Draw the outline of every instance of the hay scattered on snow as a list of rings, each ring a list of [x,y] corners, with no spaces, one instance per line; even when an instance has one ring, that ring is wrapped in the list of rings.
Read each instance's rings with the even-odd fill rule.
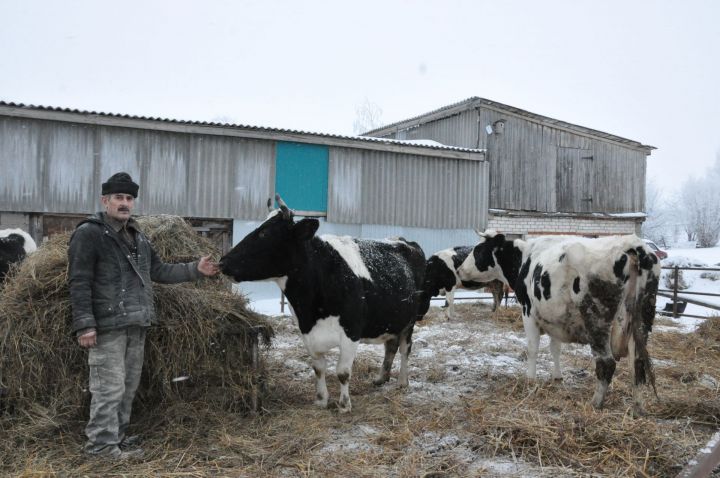
[[[260,316],[246,309],[246,299],[231,292],[228,283],[221,277],[190,283],[171,285],[154,284],[155,302],[159,325],[150,329],[147,341],[143,377],[134,411],[152,410],[167,402],[179,399],[203,399],[225,408],[247,410],[258,395],[257,383],[262,381],[262,363],[252,367],[251,343],[260,335],[268,343],[272,332],[267,322]],[[87,413],[87,352],[81,349],[70,332],[71,314],[67,284],[67,250],[70,234],[54,236],[14,270],[0,297],[0,384],[5,391],[4,404],[16,412],[45,411],[58,419],[76,417]],[[209,253],[216,259],[220,253],[210,241],[197,235],[181,218],[172,216],[138,218],[139,225],[149,237],[161,258],[167,262],[187,262]],[[186,380],[174,381],[178,377],[190,377]]]
[[[142,462],[118,465],[85,461],[78,454],[82,424],[78,422],[70,432],[38,440],[36,429],[20,430],[0,451],[7,458],[0,471],[39,473],[107,474],[209,476],[243,474],[247,476],[567,476],[673,476],[702,448],[720,423],[719,391],[702,386],[698,377],[717,374],[720,355],[716,341],[699,334],[651,333],[650,354],[656,360],[659,400],[647,392],[648,417],[632,418],[627,359],[620,360],[605,410],[597,411],[588,406],[595,382],[592,358],[563,350],[565,382],[557,383],[540,380],[528,383],[521,374],[510,374],[489,370],[473,389],[450,401],[435,400],[425,390],[433,387],[427,375],[435,371],[419,369],[415,347],[409,363],[414,369],[411,379],[422,384],[405,391],[391,384],[378,388],[369,383],[381,360],[380,354],[370,358],[362,347],[351,381],[354,408],[352,414],[338,415],[335,409],[318,410],[311,403],[313,388],[310,371],[299,373],[287,363],[308,360],[302,347],[284,349],[281,356],[267,360],[270,371],[266,415],[245,417],[202,402],[174,401],[159,413],[147,416],[142,428],[151,430],[144,445],[148,457]],[[495,333],[522,334],[518,308],[504,309],[492,315],[488,309],[464,303],[457,308],[469,337],[456,337],[456,343],[464,344],[489,328],[477,327],[485,321]],[[443,314],[433,307],[435,314],[420,323],[419,327],[441,327],[448,322]],[[37,412],[38,423],[57,424],[55,417]],[[338,382],[328,378],[331,397],[337,397]],[[298,333],[283,319],[287,335]],[[507,463],[511,468],[493,468]]]

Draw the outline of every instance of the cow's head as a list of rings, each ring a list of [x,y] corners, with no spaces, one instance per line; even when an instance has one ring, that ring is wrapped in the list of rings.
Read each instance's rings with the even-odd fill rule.
[[[24,250],[24,256],[37,250],[36,243],[30,235],[21,229],[5,229],[0,231],[0,240],[4,246],[10,247],[11,246]]]
[[[498,255],[506,245],[505,236],[493,230],[489,230],[485,232],[477,231],[480,238],[479,242],[458,269],[458,274],[461,281],[466,282],[472,281],[477,282],[489,282],[496,279],[501,280],[506,283],[508,282],[504,275],[503,271],[498,260]]]
[[[270,212],[267,219],[256,229],[244,238],[227,254],[220,261],[221,271],[238,282],[247,281],[257,281],[286,276],[293,265],[294,252],[306,242],[313,237],[319,226],[319,221],[315,219],[305,219],[295,222],[293,218],[294,214],[281,199],[279,195],[274,196],[279,204],[279,209],[271,209],[271,199],[267,200]]]

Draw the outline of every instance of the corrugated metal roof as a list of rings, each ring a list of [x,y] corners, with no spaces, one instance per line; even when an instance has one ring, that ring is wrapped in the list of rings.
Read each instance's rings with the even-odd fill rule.
[[[374,135],[379,133],[386,134],[392,130],[405,128],[428,121],[428,118],[439,119],[456,114],[461,111],[469,110],[479,106],[488,106],[547,124],[561,127],[581,133],[611,140],[632,146],[649,150],[658,149],[653,146],[643,144],[639,142],[601,131],[566,122],[483,98],[475,96],[431,111],[408,119],[403,120],[363,133],[363,135]]]
[[[91,116],[158,122],[178,125],[201,126],[205,127],[226,128],[236,130],[312,136],[323,138],[331,138],[355,141],[389,144],[439,150],[446,150],[476,153],[485,151],[453,146],[425,144],[411,143],[406,141],[371,137],[334,134],[259,126],[227,123],[184,120],[113,113],[91,111],[62,107],[38,105],[31,105],[0,100],[0,107],[19,108],[29,110],[46,111],[68,113]]]

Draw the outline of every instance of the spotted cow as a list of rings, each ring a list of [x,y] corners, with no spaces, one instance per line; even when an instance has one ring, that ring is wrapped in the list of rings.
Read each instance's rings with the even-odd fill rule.
[[[29,253],[34,252],[37,248],[35,242],[29,234],[20,229],[4,229],[0,231],[0,283],[1,285],[12,264],[22,261]]]
[[[399,347],[401,363],[398,381],[401,386],[408,386],[407,360],[411,349],[413,328],[418,316],[426,257],[418,244],[401,239],[380,241],[355,239],[348,236],[316,235],[319,224],[317,219],[307,218],[295,222],[293,213],[277,195],[280,208],[271,211],[265,222],[239,242],[220,262],[221,271],[238,282],[246,281],[273,280],[280,286],[292,307],[305,345],[311,357],[316,379],[316,404],[325,408],[328,403],[325,353],[339,346],[339,357],[336,370],[340,385],[339,411],[351,411],[349,385],[353,364],[359,342],[384,343],[385,355],[382,367],[374,383],[380,385],[388,381],[393,361]]]
[[[550,348],[554,363],[552,378],[561,379],[559,360],[561,343],[589,344],[596,363],[597,385],[591,402],[594,407],[601,408],[618,359],[628,355],[634,358],[634,364],[630,368],[633,381],[634,411],[643,412],[639,385],[649,381],[654,390],[655,379],[651,361],[646,348],[655,313],[655,303],[660,271],[659,261],[642,240],[633,235],[592,239],[561,236],[550,236],[527,240],[507,240],[503,234],[487,230],[458,271],[462,280],[486,281],[498,278],[513,287],[520,305],[528,344],[528,378],[535,378],[539,338],[542,333],[550,335]]]
[[[496,310],[502,299],[505,287],[501,281],[495,280],[489,282],[461,281],[456,271],[472,251],[473,246],[459,246],[438,251],[427,260],[423,290],[427,298],[439,295],[444,295],[448,303],[448,319],[455,319],[454,298],[456,289],[475,290],[485,288],[493,295],[493,311]]]

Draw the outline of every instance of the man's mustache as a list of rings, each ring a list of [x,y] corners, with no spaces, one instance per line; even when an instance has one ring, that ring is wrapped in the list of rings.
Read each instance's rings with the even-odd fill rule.
[[[121,207],[117,209],[120,211],[124,211],[129,212],[129,208],[125,207]]]

